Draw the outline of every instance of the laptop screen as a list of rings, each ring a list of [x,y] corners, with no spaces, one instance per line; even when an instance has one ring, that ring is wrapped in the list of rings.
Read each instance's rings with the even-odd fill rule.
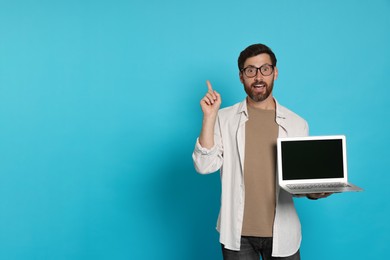
[[[343,155],[343,139],[326,139],[324,140],[290,140],[281,142],[281,149],[283,180],[321,179],[334,178],[343,178],[344,174]]]

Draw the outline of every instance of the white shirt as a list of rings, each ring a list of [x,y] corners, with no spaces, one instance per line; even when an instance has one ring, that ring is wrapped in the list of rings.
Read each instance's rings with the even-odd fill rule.
[[[217,120],[215,126],[214,141],[215,145],[210,149],[203,148],[197,140],[193,154],[193,159],[196,171],[202,174],[207,174],[220,170],[222,191],[221,194],[221,206],[217,224],[217,229],[220,233],[220,241],[227,249],[234,250],[240,250],[241,233],[243,218],[245,196],[244,177],[245,128],[245,123],[248,119],[247,106],[246,100],[232,106],[219,110]],[[292,196],[279,187],[276,177],[276,207],[273,232],[273,251],[272,255],[276,257],[283,257],[292,255],[298,251],[301,241],[301,227],[299,219],[294,206]],[[278,137],[297,136],[308,136],[308,125],[306,121],[291,111],[280,105],[275,99],[276,105],[276,122],[279,126]]]

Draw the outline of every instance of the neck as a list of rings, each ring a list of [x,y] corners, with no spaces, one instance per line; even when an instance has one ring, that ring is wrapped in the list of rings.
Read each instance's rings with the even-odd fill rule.
[[[257,102],[253,100],[249,97],[247,97],[247,104],[252,107],[257,109],[270,110],[276,110],[276,104],[274,99],[272,95],[271,94],[268,98],[262,101],[259,101]]]

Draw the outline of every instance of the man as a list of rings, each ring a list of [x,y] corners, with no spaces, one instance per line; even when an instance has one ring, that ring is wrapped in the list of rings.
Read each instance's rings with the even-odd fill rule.
[[[306,121],[288,109],[278,104],[273,95],[274,81],[278,78],[277,59],[271,49],[263,44],[254,44],[242,51],[238,59],[239,76],[247,96],[245,100],[232,106],[220,110],[221,100],[220,94],[212,88],[211,83],[207,81],[208,91],[200,102],[203,115],[202,128],[193,153],[194,164],[197,171],[203,174],[211,173],[220,170],[222,188],[220,213],[218,220],[217,229],[220,233],[220,240],[224,259],[259,259],[261,255],[263,259],[300,259],[299,251],[301,240],[301,226],[290,194],[279,188],[276,182],[276,137],[297,136],[308,136],[308,125]],[[329,194],[307,194],[308,199],[316,199],[329,196]]]

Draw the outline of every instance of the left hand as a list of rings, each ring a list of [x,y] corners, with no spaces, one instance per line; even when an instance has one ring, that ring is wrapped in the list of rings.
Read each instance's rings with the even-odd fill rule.
[[[306,196],[308,199],[315,200],[322,198],[325,198],[333,194],[334,193],[309,193],[311,194],[306,194]]]

